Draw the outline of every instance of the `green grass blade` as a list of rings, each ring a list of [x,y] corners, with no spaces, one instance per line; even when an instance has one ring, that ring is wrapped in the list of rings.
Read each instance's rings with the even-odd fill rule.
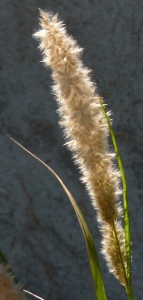
[[[127,187],[125,175],[123,166],[121,158],[119,152],[116,140],[115,135],[113,131],[112,124],[111,126],[110,120],[107,114],[103,104],[99,97],[98,99],[100,104],[104,115],[108,124],[113,144],[117,159],[118,163],[122,178],[123,190],[123,201],[124,217],[124,221],[125,239],[126,247],[127,263],[128,275],[127,273],[128,283],[130,287],[131,285],[131,247],[130,228],[130,223],[129,212],[127,194]]]
[[[2,264],[7,268],[5,269],[9,268],[9,263],[4,255],[0,249],[0,264]]]
[[[36,156],[25,148],[20,144],[10,137],[12,140],[24,150],[32,156],[47,168],[57,179],[58,180],[68,196],[70,200],[76,214],[85,238],[86,244],[87,249],[90,263],[91,271],[93,278],[95,288],[95,292],[98,300],[107,300],[104,287],[102,276],[101,272],[98,258],[96,250],[92,236],[85,220],[80,210],[80,209],[75,200],[63,182],[58,175],[54,172],[52,168],[51,168]]]

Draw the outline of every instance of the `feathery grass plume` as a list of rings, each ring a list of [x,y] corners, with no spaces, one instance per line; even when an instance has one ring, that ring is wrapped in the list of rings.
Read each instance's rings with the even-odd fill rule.
[[[25,296],[24,291],[23,293],[19,285],[15,285],[13,279],[11,275],[7,273],[7,272],[3,265],[0,265],[0,299],[3,300],[26,300],[27,298]]]
[[[82,49],[78,47],[76,41],[71,37],[67,35],[66,30],[62,22],[58,20],[57,15],[53,15],[40,10],[40,30],[33,35],[40,41],[40,47],[44,57],[43,62],[52,69],[52,75],[54,82],[53,90],[59,106],[58,110],[61,117],[60,123],[64,130],[67,141],[67,145],[73,153],[74,160],[79,167],[82,175],[82,181],[84,182],[91,197],[93,205],[97,211],[98,215],[98,219],[103,238],[103,252],[108,263],[110,269],[123,285],[126,285],[127,264],[126,260],[124,234],[122,227],[117,220],[121,218],[122,210],[119,201],[119,196],[121,192],[119,185],[119,179],[120,175],[114,166],[113,162],[114,154],[109,152],[108,139],[109,129],[99,103],[95,84],[91,82],[88,69],[84,67],[80,57]]]

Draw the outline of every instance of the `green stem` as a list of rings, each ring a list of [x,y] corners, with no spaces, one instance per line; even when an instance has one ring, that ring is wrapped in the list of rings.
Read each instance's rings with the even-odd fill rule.
[[[127,294],[128,296],[128,300],[134,300],[133,289],[132,291],[132,286],[131,286],[129,287],[128,288]]]
[[[115,224],[114,222],[113,229],[115,236],[116,241],[119,252],[120,260],[122,265],[123,273],[124,271],[124,276],[126,284],[126,291],[128,298],[128,300],[134,300],[133,292],[132,287],[130,284],[129,280],[128,280],[125,268],[124,262],[122,256],[120,245],[119,240],[117,235],[116,226],[115,228]]]
[[[124,262],[122,256],[120,245],[120,244],[117,234],[115,223],[114,222],[113,229],[113,230],[115,237],[118,249],[121,263],[123,271],[126,284],[126,290],[128,287],[128,281],[126,272]]]
[[[124,221],[125,239],[126,248],[127,262],[127,275],[129,286],[131,286],[131,244],[130,239],[131,241],[130,234],[130,222],[129,211],[127,193],[127,186],[126,181],[125,174],[121,158],[117,144],[114,132],[109,118],[107,114],[103,104],[99,96],[98,99],[98,100],[101,106],[101,108],[108,124],[113,144],[117,159],[118,163],[122,178],[123,190],[123,197],[124,215]]]

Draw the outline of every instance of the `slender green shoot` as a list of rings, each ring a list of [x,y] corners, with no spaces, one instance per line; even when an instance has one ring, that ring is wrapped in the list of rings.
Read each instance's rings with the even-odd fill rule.
[[[127,288],[128,284],[127,276],[124,263],[120,247],[120,243],[119,242],[117,233],[115,224],[114,223],[113,230],[115,236],[116,242],[119,252],[120,260],[122,265],[123,273],[124,271],[124,276],[126,284],[126,286]]]

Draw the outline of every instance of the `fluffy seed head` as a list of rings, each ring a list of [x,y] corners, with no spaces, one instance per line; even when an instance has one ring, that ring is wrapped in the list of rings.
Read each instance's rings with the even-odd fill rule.
[[[0,265],[0,299],[3,300],[26,300],[26,298],[23,292],[21,291],[20,286],[14,284],[12,276],[6,272],[6,268],[5,270],[4,266]]]
[[[108,135],[109,131],[108,126],[99,103],[99,98],[96,92],[96,86],[91,80],[90,75],[90,71],[84,67],[80,58],[82,49],[77,44],[72,37],[68,36],[66,32],[65,27],[61,21],[59,21],[57,15],[48,14],[40,10],[40,30],[33,35],[40,40],[40,48],[43,54],[43,61],[45,65],[51,67],[54,84],[53,89],[59,108],[58,110],[61,118],[60,124],[63,128],[66,139],[66,144],[72,152],[75,161],[79,168],[82,175],[82,181],[84,182],[91,197],[93,205],[96,209],[98,213],[98,218],[101,228],[105,223],[108,228],[113,228],[115,223],[117,227],[117,219],[121,217],[121,208],[119,204],[119,196],[121,192],[119,185],[120,174],[116,169],[113,162],[114,154],[110,153],[108,142]],[[107,240],[111,240],[115,251],[115,240],[112,231],[106,230],[103,239],[105,239],[104,253],[107,248],[107,260],[110,261],[110,267],[114,269],[117,267],[118,271],[114,271],[115,276],[119,278],[123,283],[122,276],[118,274],[122,272],[120,260],[118,255],[110,255],[110,253]],[[118,230],[118,234],[124,235],[123,231]],[[107,239],[105,237],[106,233],[108,235]]]
[[[96,88],[94,83],[92,83],[89,75],[90,71],[84,67],[80,59],[80,54],[81,50],[73,39],[67,35],[65,28],[62,22],[58,21],[57,15],[53,16],[40,10],[40,25],[41,29],[33,35],[40,40],[40,49],[42,50],[44,58],[43,60],[46,65],[52,67],[52,76],[54,80],[54,85],[53,90],[59,105],[59,111],[61,118],[60,123],[64,130],[67,141],[67,146],[72,150],[75,161],[78,165],[82,174],[82,180],[84,181],[91,196],[94,207],[98,210],[99,218],[108,223],[112,224],[120,215],[120,209],[117,203],[118,197],[120,190],[118,183],[119,174],[114,167],[112,160],[113,155],[108,152],[108,126],[104,117],[98,101],[98,96],[95,92]]]

